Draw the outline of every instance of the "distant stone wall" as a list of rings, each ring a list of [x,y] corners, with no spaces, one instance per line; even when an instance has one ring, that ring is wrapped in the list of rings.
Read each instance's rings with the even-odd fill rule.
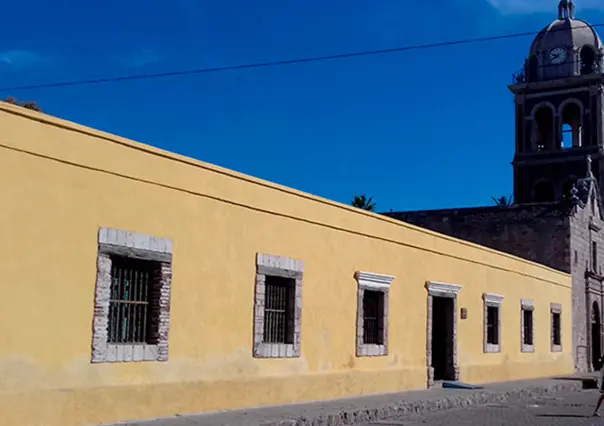
[[[386,216],[457,238],[472,242],[555,268],[555,269],[570,273],[569,225],[568,216],[569,206],[557,203],[503,207],[485,207],[385,213]]]

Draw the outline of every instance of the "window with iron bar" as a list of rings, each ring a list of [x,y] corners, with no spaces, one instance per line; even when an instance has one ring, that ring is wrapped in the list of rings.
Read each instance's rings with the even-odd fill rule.
[[[374,291],[365,289],[363,297],[363,344],[369,344],[384,345],[384,293],[381,291]]]
[[[523,309],[523,324],[524,330],[523,341],[524,345],[533,345],[533,311],[528,309]]]
[[[495,306],[487,306],[487,344],[499,345],[499,329],[498,325],[499,319],[499,308]]]
[[[294,342],[295,308],[295,280],[287,278],[274,276],[266,276],[265,287],[264,329],[264,343],[274,343],[291,344]]]
[[[561,344],[561,317],[560,313],[552,313],[552,341],[553,345],[560,346]]]
[[[112,256],[111,279],[111,291],[109,305],[108,328],[108,343],[115,344],[156,344],[157,337],[154,328],[157,322],[152,316],[158,312],[154,305],[153,288],[153,282],[158,265],[155,262],[118,256]]]

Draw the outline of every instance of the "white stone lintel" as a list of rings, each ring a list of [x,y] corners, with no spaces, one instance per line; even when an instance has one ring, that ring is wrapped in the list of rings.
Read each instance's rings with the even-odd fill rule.
[[[426,287],[429,293],[442,293],[454,295],[458,294],[462,287],[461,285],[444,283],[440,282],[433,281],[429,281],[426,283]]]
[[[524,307],[534,307],[534,301],[531,299],[523,299],[525,298],[521,299],[521,306]]]
[[[304,272],[304,263],[302,260],[298,260],[288,257],[269,254],[261,253],[257,253],[256,260],[257,266],[261,266],[297,272]]]
[[[355,278],[357,281],[359,286],[382,289],[388,289],[396,277],[388,275],[380,274],[369,272],[357,271],[355,274]]]
[[[494,294],[490,293],[483,293],[483,300],[486,302],[499,305],[503,303],[504,297],[503,295]]]
[[[117,246],[143,250],[160,253],[173,254],[173,244],[172,240],[139,233],[104,227],[100,227],[98,233],[98,242],[101,244],[107,244]]]

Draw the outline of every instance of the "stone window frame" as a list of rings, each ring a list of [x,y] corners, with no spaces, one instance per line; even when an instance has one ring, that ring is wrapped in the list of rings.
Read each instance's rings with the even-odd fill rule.
[[[531,353],[535,351],[535,316],[534,312],[535,308],[534,305],[534,301],[529,299],[521,299],[521,352],[526,353]],[[525,344],[525,335],[524,312],[528,311],[532,312],[532,344],[530,345]]]
[[[426,282],[426,288],[428,292],[427,311],[427,330],[426,361],[427,369],[428,387],[434,386],[434,369],[432,366],[432,335],[433,321],[432,317],[433,303],[433,297],[444,297],[453,299],[453,339],[454,337],[452,359],[453,357],[453,380],[459,380],[460,369],[459,369],[457,353],[457,343],[458,321],[457,315],[458,307],[458,295],[462,288],[461,285],[431,281]]]
[[[502,315],[502,304],[505,296],[491,293],[483,293],[483,303],[484,307],[483,324],[484,344],[483,353],[500,353],[502,344],[502,333],[501,331],[502,327],[501,323]],[[498,308],[497,327],[498,344],[494,344],[488,343],[488,307],[494,307]]]
[[[170,239],[105,227],[100,227],[98,233],[97,270],[95,291],[91,363],[118,362],[167,361],[169,353],[170,309],[172,271],[173,243]],[[112,263],[111,256],[118,256],[135,259],[157,262],[159,266],[153,280],[151,297],[156,298],[156,309],[152,315],[157,324],[156,337],[156,344],[114,344],[108,343],[109,310],[112,279],[111,275]]]
[[[367,357],[388,356],[388,339],[389,295],[391,284],[396,278],[395,276],[380,274],[369,272],[358,271],[354,274],[357,282],[357,314],[356,357]],[[364,298],[366,290],[373,291],[378,291],[383,293],[383,320],[382,340],[383,344],[365,344],[364,339]]]
[[[282,256],[260,253],[256,254],[256,269],[254,315],[254,335],[253,358],[295,358],[301,356],[301,330],[302,308],[302,293],[304,266],[304,261]],[[264,329],[266,289],[265,284],[267,276],[287,278],[295,280],[293,343],[264,343]]]
[[[550,334],[551,352],[562,352],[562,339],[563,335],[562,318],[562,305],[558,303],[550,303],[550,330],[551,328]],[[560,325],[559,329],[560,339],[560,345],[553,344],[555,343],[554,334],[554,325],[553,327],[554,314],[558,314],[560,318]]]

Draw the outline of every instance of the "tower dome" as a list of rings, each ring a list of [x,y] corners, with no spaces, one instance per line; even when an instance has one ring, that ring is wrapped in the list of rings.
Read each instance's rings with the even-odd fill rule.
[[[575,4],[573,0],[561,0],[558,7],[558,18],[540,32],[533,42],[530,51],[526,72],[528,81],[540,81],[602,72],[602,59],[604,51],[602,42],[594,28],[589,23],[575,18]]]

